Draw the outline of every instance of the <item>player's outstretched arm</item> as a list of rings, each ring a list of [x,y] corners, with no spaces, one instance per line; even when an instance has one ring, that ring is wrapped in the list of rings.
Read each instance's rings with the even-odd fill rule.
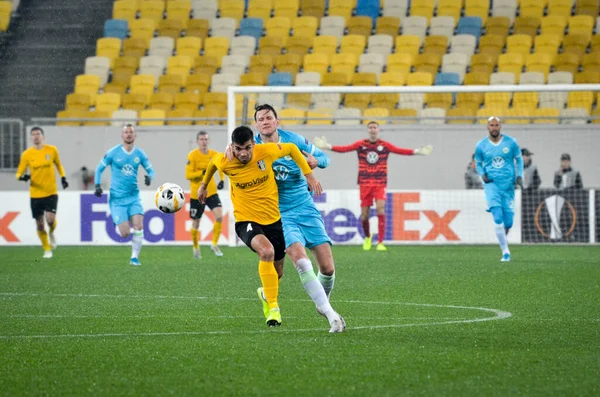
[[[421,155],[425,156],[430,155],[433,151],[433,146],[431,145],[424,145],[416,149],[414,149],[414,154],[417,155]]]

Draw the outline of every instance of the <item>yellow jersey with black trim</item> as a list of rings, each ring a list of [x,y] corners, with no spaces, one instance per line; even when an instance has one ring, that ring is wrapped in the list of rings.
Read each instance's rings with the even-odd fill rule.
[[[219,153],[216,151],[211,149],[205,154],[198,149],[195,149],[188,153],[185,178],[190,181],[190,199],[198,200],[197,192],[208,165],[213,157],[214,157]],[[212,178],[207,187],[207,198],[217,193],[217,188],[215,180]],[[220,180],[224,180],[224,175],[220,170],[219,172]]]
[[[30,198],[41,198],[50,196],[58,193],[54,167],[58,170],[59,176],[65,177],[65,171],[61,163],[58,151],[56,146],[45,144],[40,150],[33,147],[28,148],[22,153],[16,175],[17,180],[29,169],[30,175]]]
[[[277,185],[272,167],[273,162],[282,157],[290,155],[299,166],[305,176],[312,171],[304,157],[295,144],[288,143],[267,143],[253,146],[253,154],[251,160],[244,165],[236,158],[230,161],[222,154],[216,155],[208,169],[203,182],[207,183],[215,172],[214,166],[230,178],[230,193],[236,222],[250,221],[265,225],[272,224],[280,219]]]

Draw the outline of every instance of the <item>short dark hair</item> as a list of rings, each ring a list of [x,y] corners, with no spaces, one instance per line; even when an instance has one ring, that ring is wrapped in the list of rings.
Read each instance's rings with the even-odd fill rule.
[[[245,126],[239,126],[234,129],[231,135],[231,139],[233,143],[240,145],[241,145],[249,141],[249,140],[253,140],[253,133],[251,129]]]
[[[30,131],[30,135],[31,134],[35,131],[40,131],[41,135],[45,135],[43,130],[42,128],[38,126],[34,126]]]
[[[277,117],[278,119],[277,113],[274,108],[274,107],[268,104],[262,104],[260,105],[255,105],[254,121],[255,120],[256,122],[257,114],[258,112],[264,110],[268,110],[272,111],[276,119]]]
[[[378,127],[379,125],[379,123],[375,121],[369,121],[367,125],[367,126],[373,124],[377,125]]]
[[[123,130],[128,129],[126,128],[130,128],[134,129],[135,132],[135,128],[133,124],[129,123],[124,125]]]
[[[201,136],[207,136],[208,134],[208,132],[201,130],[203,131],[199,131],[197,134],[196,139],[197,139]]]

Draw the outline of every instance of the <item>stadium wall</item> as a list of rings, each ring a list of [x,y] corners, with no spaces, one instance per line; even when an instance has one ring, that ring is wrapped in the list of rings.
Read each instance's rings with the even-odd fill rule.
[[[464,189],[464,174],[476,143],[488,134],[485,125],[389,125],[382,125],[382,138],[398,146],[415,148],[423,144],[433,144],[434,152],[432,156],[411,158],[397,155],[390,156],[388,188],[393,189]],[[542,181],[542,187],[553,188],[553,173],[559,168],[561,153],[570,153],[573,160],[573,166],[582,173],[584,187],[600,187],[600,158],[597,153],[600,146],[600,134],[596,125],[510,125],[503,126],[504,133],[514,136],[522,147],[527,147],[533,154],[533,162],[537,165]],[[211,133],[212,147],[222,151],[227,141],[226,127],[222,126],[174,127],[138,127],[138,145],[146,151],[157,173],[157,179],[151,189],[164,182],[178,183],[185,189],[188,185],[184,175],[187,153],[196,147],[194,134],[202,128]],[[74,182],[73,187],[81,188],[79,169],[84,166],[93,171],[106,150],[120,142],[120,127],[65,127],[45,126],[47,142],[57,146],[69,178]],[[357,159],[355,154],[330,153],[331,166],[324,170],[319,170],[318,175],[325,189],[356,189]],[[366,137],[366,126],[316,126],[294,125],[289,128],[304,135],[311,141],[313,137],[325,135],[332,144],[347,144]],[[28,186],[15,180],[13,173],[0,173],[0,190],[26,190]],[[102,179],[105,184],[108,180],[109,170]]]

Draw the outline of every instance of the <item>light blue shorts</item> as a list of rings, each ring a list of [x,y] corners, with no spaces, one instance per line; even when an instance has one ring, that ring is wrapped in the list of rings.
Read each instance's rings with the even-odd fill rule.
[[[294,243],[299,242],[305,247],[309,249],[324,243],[333,244],[328,235],[322,218],[320,213],[312,202],[308,202],[307,205],[294,208],[293,210],[282,212],[281,215],[283,226],[286,248]]]
[[[515,208],[514,197],[515,199],[515,192],[513,187],[506,189],[499,189],[496,185],[492,184],[484,184],[484,188],[485,196],[487,203],[487,211],[489,212],[492,207],[497,207],[501,208],[504,212],[509,211],[514,212]]]
[[[112,219],[115,225],[118,225],[129,220],[131,216],[139,214],[143,216],[144,212],[140,199],[131,203],[125,204],[115,204],[109,202],[109,206],[111,214]]]

